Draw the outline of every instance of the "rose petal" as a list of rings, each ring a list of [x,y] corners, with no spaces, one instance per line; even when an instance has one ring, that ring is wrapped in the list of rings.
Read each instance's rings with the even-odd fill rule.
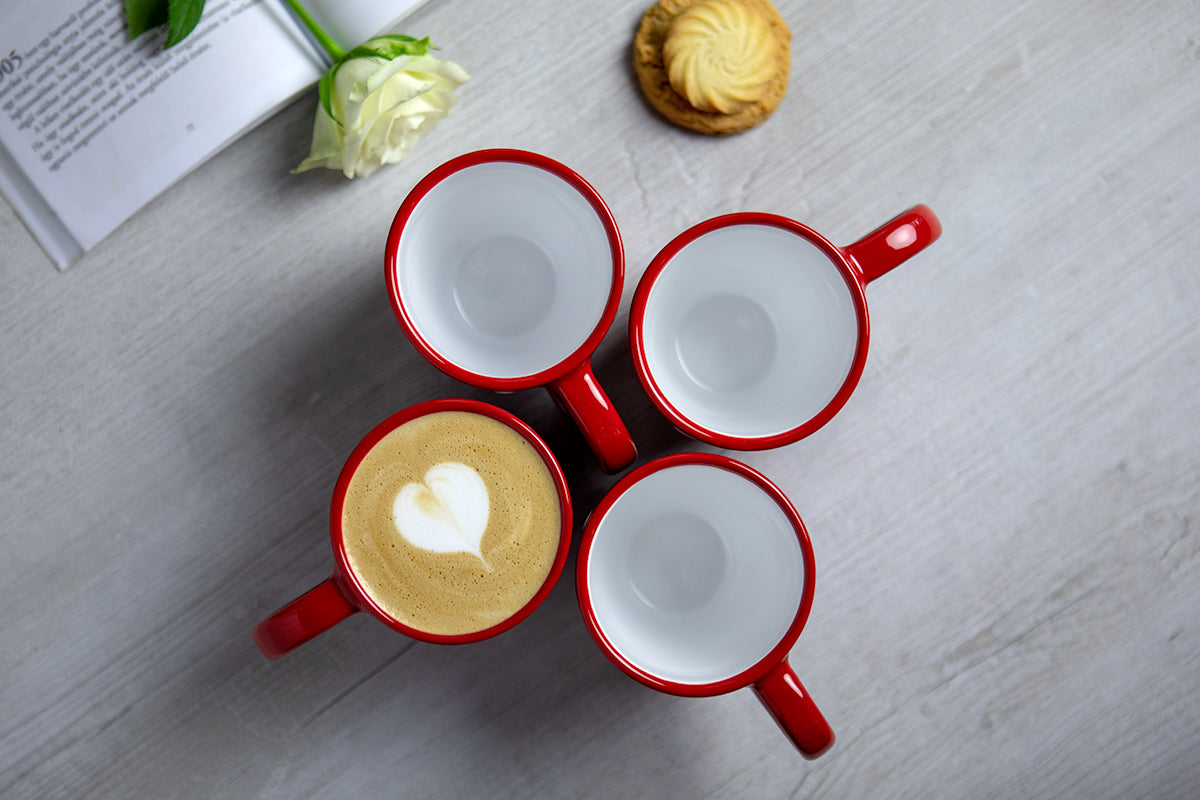
[[[293,171],[300,172],[320,166],[342,170],[347,177],[368,176],[381,166],[402,159],[423,135],[432,129],[457,101],[453,92],[470,77],[459,65],[429,56],[403,55],[390,60],[375,56],[351,58],[336,66],[331,88],[330,105],[333,111],[332,119],[319,105],[314,127],[310,155]]]

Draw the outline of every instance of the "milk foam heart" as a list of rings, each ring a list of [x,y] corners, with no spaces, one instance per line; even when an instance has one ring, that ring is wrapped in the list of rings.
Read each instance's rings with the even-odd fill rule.
[[[398,532],[413,546],[429,551],[440,553],[466,552],[476,556],[487,565],[481,551],[481,541],[487,527],[490,505],[487,487],[477,471],[468,465],[456,462],[443,462],[435,465],[425,472],[423,484],[407,483],[396,496],[393,506],[393,520]]]

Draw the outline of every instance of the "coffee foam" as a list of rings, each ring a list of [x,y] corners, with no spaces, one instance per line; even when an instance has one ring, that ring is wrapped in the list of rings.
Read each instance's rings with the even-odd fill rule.
[[[561,517],[556,483],[538,452],[518,433],[495,419],[470,412],[444,411],[417,418],[389,433],[368,452],[349,482],[342,510],[342,535],[350,570],[366,594],[389,616],[413,628],[443,636],[470,633],[496,625],[521,609],[538,591],[551,570],[559,544]],[[461,529],[471,514],[471,505],[458,502],[474,474],[483,485],[487,499],[486,520],[476,548],[452,547],[457,552],[438,552],[427,546],[416,546],[397,530],[395,514],[398,498],[410,484],[413,497],[436,500]],[[454,544],[449,537],[436,534],[422,543]]]
[[[398,532],[410,544],[418,548],[439,553],[468,552],[484,560],[480,547],[489,518],[490,502],[486,484],[472,467],[456,462],[444,462],[435,465],[426,472],[422,483],[408,483],[399,490],[393,503],[393,522]]]

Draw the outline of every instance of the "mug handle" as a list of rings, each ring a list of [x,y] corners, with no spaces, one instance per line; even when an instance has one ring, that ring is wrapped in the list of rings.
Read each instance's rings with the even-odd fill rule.
[[[557,403],[577,424],[603,470],[611,474],[619,472],[634,462],[637,457],[636,447],[629,432],[612,403],[596,379],[589,358],[558,379],[546,386]]]
[[[786,660],[784,660],[753,685],[754,691],[785,734],[806,759],[815,759],[824,753],[834,744],[835,738],[834,732]]]
[[[253,637],[260,650],[267,658],[275,660],[327,630],[360,610],[353,605],[331,577],[275,612],[257,625],[254,630]]]
[[[920,204],[901,214],[842,250],[860,269],[865,285],[890,271],[935,241],[943,233],[940,221],[927,205]]]

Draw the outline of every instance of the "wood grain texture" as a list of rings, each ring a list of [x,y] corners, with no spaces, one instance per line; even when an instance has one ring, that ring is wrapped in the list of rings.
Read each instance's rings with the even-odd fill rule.
[[[184,179],[64,274],[55,271],[6,204],[0,204],[0,519],[0,796],[16,798],[365,797],[778,798],[782,797],[1193,798],[1200,795],[1200,278],[1200,104],[1200,7],[1191,2],[776,2],[794,32],[791,90],[764,126],[724,140],[687,133],[660,119],[638,94],[629,50],[642,2],[482,4],[439,0],[413,14],[405,31],[431,37],[473,75],[450,118],[406,160],[364,181],[286,171],[306,155],[315,95],[291,105]],[[834,422],[795,446],[743,458],[784,487],[808,523],[818,558],[817,600],[791,661],[840,736],[834,751],[812,764],[799,759],[749,691],[695,701],[657,694],[625,678],[595,649],[578,616],[570,571],[531,619],[495,640],[457,649],[413,643],[361,614],[277,663],[261,658],[249,637],[254,622],[329,574],[326,508],[336,473],[355,442],[388,413],[420,400],[451,395],[485,398],[526,418],[561,455],[582,518],[610,483],[544,391],[496,396],[455,383],[419,359],[391,317],[382,279],[383,238],[399,201],[424,173],[458,153],[492,145],[535,149],[578,169],[609,201],[624,238],[628,268],[624,308],[596,357],[596,369],[647,458],[695,446],[669,429],[638,388],[624,342],[628,298],[648,260],[678,231],[716,213],[754,209],[795,216],[844,245],[915,202],[930,203],[945,223],[943,239],[871,288],[872,350],[858,391]]]

